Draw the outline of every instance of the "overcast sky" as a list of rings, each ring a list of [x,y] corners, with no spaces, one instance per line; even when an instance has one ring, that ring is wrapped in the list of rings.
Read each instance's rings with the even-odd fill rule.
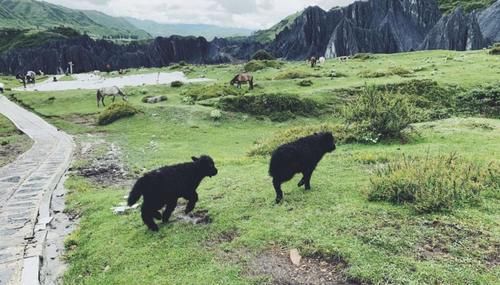
[[[354,0],[141,0],[42,0],[44,1],[69,7],[75,9],[88,9],[97,10],[115,16],[129,16],[141,19],[148,19],[164,23],[180,23],[211,24],[223,26],[257,29],[267,28],[278,22],[285,17],[308,6],[318,5],[325,9],[329,9],[335,6],[342,6],[354,2]]]

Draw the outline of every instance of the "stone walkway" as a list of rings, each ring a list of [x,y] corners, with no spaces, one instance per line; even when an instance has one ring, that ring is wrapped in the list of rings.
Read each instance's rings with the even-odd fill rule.
[[[39,271],[47,233],[46,226],[51,220],[49,208],[52,194],[69,165],[73,151],[74,145],[71,137],[52,126],[36,115],[16,105],[0,95],[0,113],[8,118],[34,141],[33,147],[18,158],[15,162],[0,168],[0,285],[9,284],[39,284]]]

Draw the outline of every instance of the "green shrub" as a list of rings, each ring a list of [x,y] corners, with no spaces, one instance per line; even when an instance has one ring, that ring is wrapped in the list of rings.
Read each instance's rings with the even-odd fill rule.
[[[489,52],[490,55],[500,55],[500,46],[494,46]]]
[[[303,80],[299,82],[298,85],[304,87],[308,87],[313,85],[313,82],[310,80]]]
[[[176,88],[182,87],[184,84],[182,81],[174,81],[170,83],[171,87]]]
[[[459,111],[466,114],[475,115],[479,114],[484,116],[496,118],[500,118],[500,84],[483,87],[479,87],[463,93],[458,97],[457,103]]]
[[[481,201],[481,193],[488,190],[499,191],[500,184],[499,177],[500,169],[498,165],[492,163],[488,167],[484,167],[459,157],[455,154],[432,157],[404,157],[390,162],[384,167],[378,168],[375,174],[370,180],[370,186],[369,201],[387,201],[398,204],[408,203],[417,213],[426,213],[450,210],[459,205],[468,204],[475,204]]]
[[[138,110],[127,102],[117,102],[110,105],[103,111],[99,115],[97,121],[98,125],[107,125],[112,123],[122,118],[130,117],[138,113]]]
[[[369,53],[358,53],[351,57],[354,59],[366,60],[374,58],[375,56]]]
[[[245,94],[247,91],[245,88],[239,89],[232,86],[219,84],[214,84],[210,85],[192,85],[187,89],[182,92],[181,95],[192,98],[193,101],[199,101],[208,99],[221,97],[233,95],[238,96]]]
[[[219,101],[218,107],[223,110],[235,112],[240,112],[255,115],[260,115],[269,116],[273,119],[281,121],[285,118],[289,119],[293,116],[298,115],[308,116],[318,114],[318,107],[316,102],[310,99],[301,99],[299,96],[290,94],[261,94],[263,95],[239,96],[222,97]]]
[[[386,139],[403,139],[404,135],[403,130],[410,126],[410,124],[418,121],[415,108],[406,97],[398,94],[393,94],[377,90],[375,86],[367,86],[354,101],[347,105],[344,110],[344,115],[348,124],[350,129],[356,134],[358,142],[375,142]]]
[[[403,77],[413,73],[411,71],[403,67],[398,66],[394,66],[389,68],[388,73],[395,75],[401,76]]]
[[[253,55],[252,60],[273,60],[275,59],[273,55],[267,51],[262,49],[258,51]]]
[[[281,68],[284,64],[284,63],[279,61],[273,60],[252,60],[245,64],[244,69],[247,72],[253,72],[261,70],[268,68],[273,68],[277,69]]]
[[[278,74],[274,79],[277,80],[296,79],[301,79],[315,77],[321,77],[321,75],[314,73],[309,72],[298,69],[294,69],[296,70],[290,70],[284,71]]]
[[[248,156],[264,156],[269,155],[279,146],[285,143],[291,142],[300,138],[320,132],[328,132],[328,131],[333,133],[337,143],[339,142],[343,142],[345,138],[345,130],[342,126],[338,125],[328,124],[323,124],[321,125],[312,125],[296,127],[289,128],[282,131],[278,131],[277,133],[270,137],[266,137],[266,138],[257,142],[248,153]]]
[[[388,73],[379,70],[375,71],[366,70],[361,72],[357,75],[360,76],[362,78],[379,78],[383,77],[388,76]]]

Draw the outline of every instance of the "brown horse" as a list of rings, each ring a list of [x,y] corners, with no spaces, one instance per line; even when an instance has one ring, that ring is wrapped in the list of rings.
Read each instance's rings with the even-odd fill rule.
[[[309,61],[310,61],[311,65],[311,68],[314,68],[316,66],[317,62],[318,61],[316,57],[312,56],[314,57],[311,57]]]
[[[236,82],[238,88],[241,88],[241,85],[244,84],[248,83],[249,85],[249,89],[252,90],[254,86],[253,83],[253,77],[251,74],[247,73],[242,73],[237,75],[230,81],[231,86],[232,84],[233,86]]]

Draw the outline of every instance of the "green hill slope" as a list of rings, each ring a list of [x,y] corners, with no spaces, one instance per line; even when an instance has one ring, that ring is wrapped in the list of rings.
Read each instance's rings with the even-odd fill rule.
[[[44,2],[29,0],[0,0],[0,28],[7,28],[39,29],[43,30],[58,26],[63,26],[70,27],[82,33],[86,33],[91,36],[97,38],[101,38],[105,36],[113,36],[126,35],[135,38],[141,39],[150,38],[149,34],[135,27],[122,19],[109,16],[98,12],[90,11],[80,11]]]

